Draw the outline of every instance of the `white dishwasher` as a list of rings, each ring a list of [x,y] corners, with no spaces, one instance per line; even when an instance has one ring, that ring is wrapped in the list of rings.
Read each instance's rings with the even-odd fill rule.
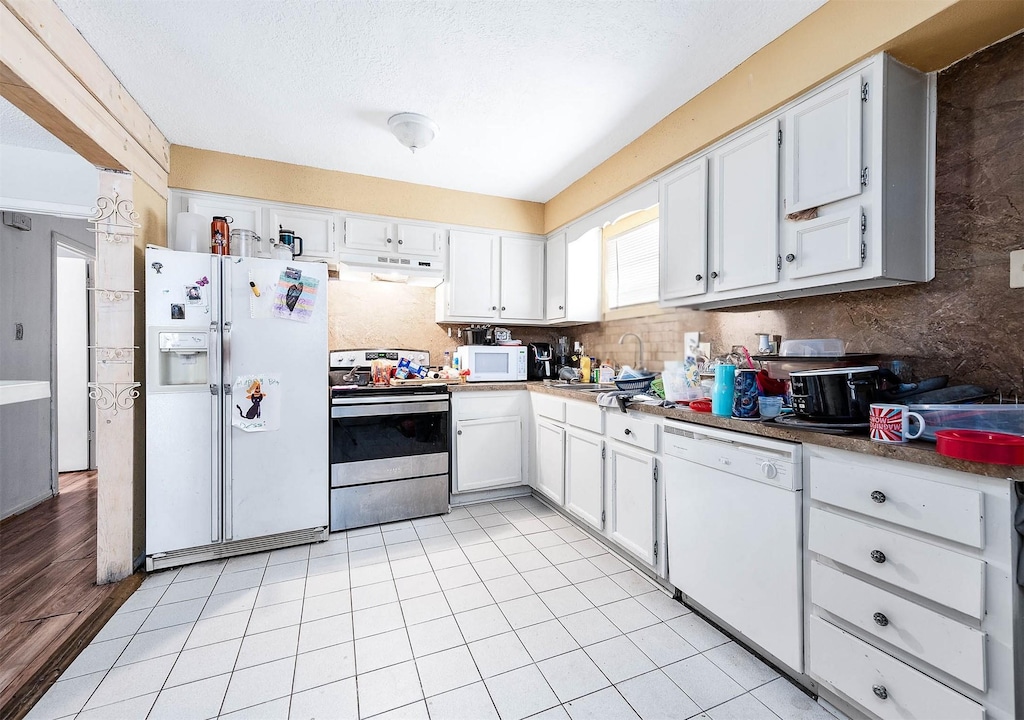
[[[794,671],[803,673],[801,457],[802,445],[668,420],[664,424],[668,581],[702,607]]]

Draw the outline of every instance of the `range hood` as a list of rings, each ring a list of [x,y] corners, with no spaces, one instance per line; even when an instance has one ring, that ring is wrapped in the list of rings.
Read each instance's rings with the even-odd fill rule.
[[[430,287],[437,287],[444,279],[443,261],[436,257],[399,256],[383,253],[354,253],[348,252],[341,254],[338,261],[339,279],[353,281],[383,281]]]

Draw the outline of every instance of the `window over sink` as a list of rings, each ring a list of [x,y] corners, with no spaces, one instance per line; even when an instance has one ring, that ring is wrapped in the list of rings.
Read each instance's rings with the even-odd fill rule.
[[[602,231],[604,251],[604,307],[606,320],[626,316],[633,317],[657,312],[659,273],[659,207],[655,205],[646,209],[630,213],[605,226]]]

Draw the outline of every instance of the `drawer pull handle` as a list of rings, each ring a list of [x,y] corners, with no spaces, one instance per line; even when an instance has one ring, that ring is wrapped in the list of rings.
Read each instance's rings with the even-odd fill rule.
[[[627,429],[624,429],[624,434],[627,435],[627,436],[632,434],[632,432],[629,428],[625,428]]]
[[[871,500],[875,502],[880,504],[886,502],[886,496],[882,491],[875,491],[871,492],[870,496]]]
[[[886,562],[886,557],[883,551],[877,550],[873,550],[870,554],[870,558],[875,562],[880,564]]]
[[[885,700],[888,698],[888,694],[887,690],[885,686],[876,684],[872,686],[872,690],[875,695],[880,699]]]
[[[885,627],[890,623],[886,615],[879,612],[873,613],[873,620],[879,627]]]

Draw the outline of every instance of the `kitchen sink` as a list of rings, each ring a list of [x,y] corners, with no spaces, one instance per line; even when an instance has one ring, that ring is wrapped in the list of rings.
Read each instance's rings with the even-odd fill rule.
[[[615,389],[615,385],[604,385],[596,383],[561,383],[549,385],[553,388],[587,392],[602,392]]]

